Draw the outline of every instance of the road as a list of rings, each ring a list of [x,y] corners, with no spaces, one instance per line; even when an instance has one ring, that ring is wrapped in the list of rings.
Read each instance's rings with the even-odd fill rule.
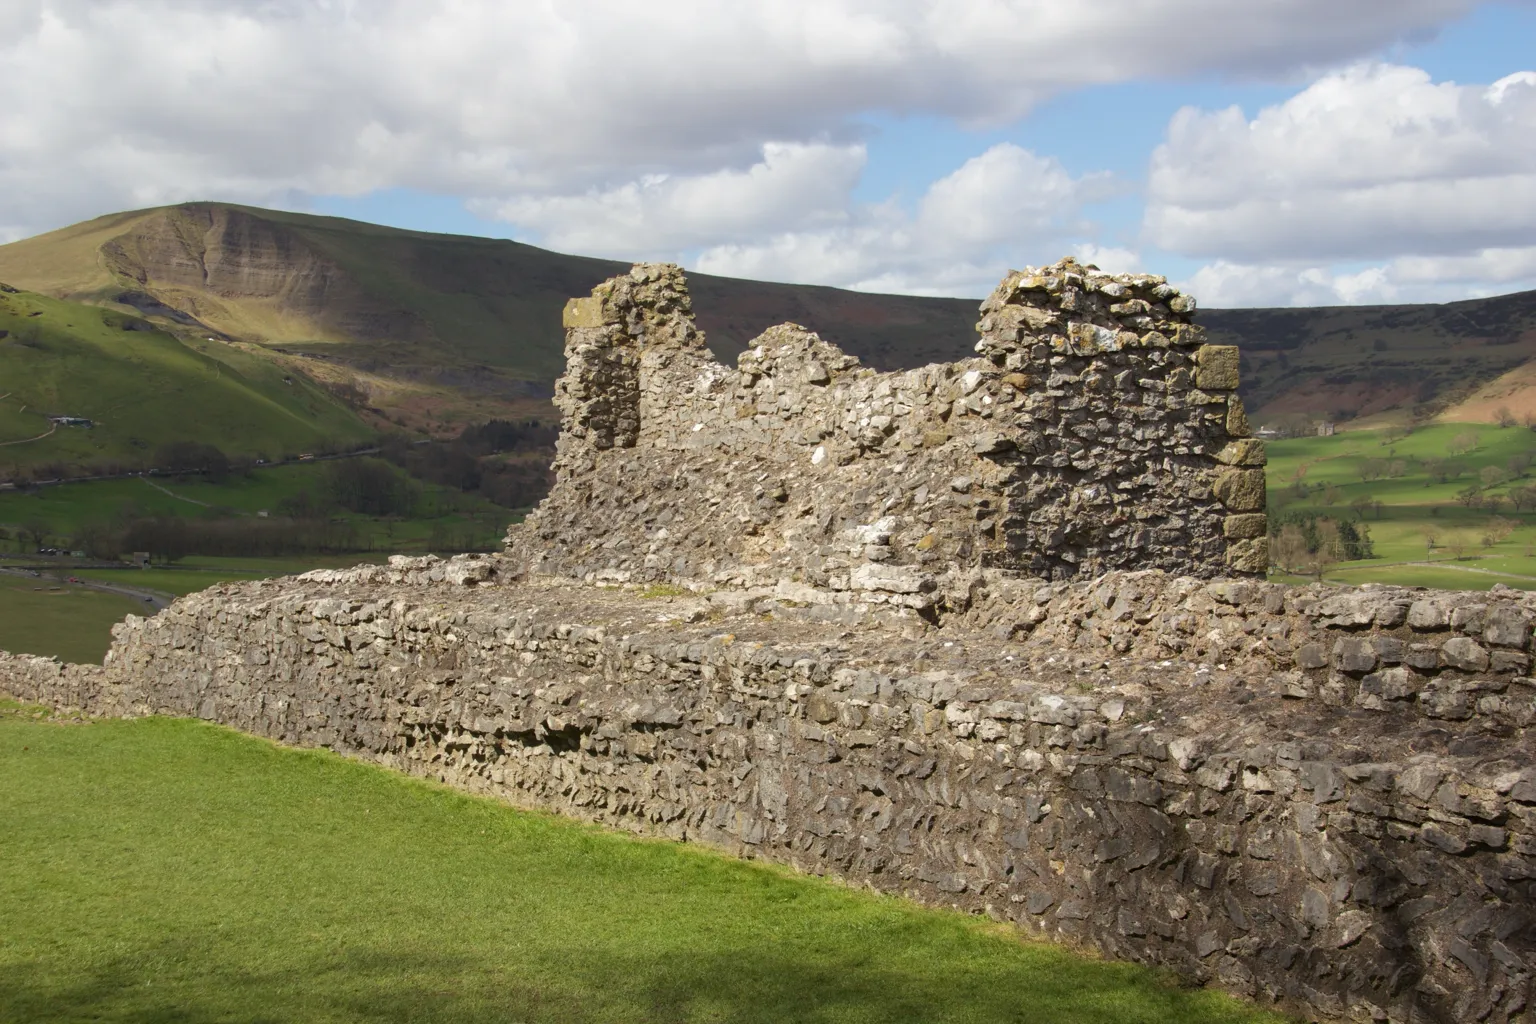
[[[52,570],[45,576],[40,571],[0,567],[0,574],[68,586],[77,586],[125,597],[138,601],[152,614],[168,607],[174,598],[161,592],[134,588],[128,586],[83,579],[76,583],[66,583],[68,574],[60,570]]]

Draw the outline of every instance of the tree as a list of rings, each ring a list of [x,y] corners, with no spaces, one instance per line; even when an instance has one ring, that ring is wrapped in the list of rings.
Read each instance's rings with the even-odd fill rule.
[[[1357,470],[1363,482],[1367,482],[1381,478],[1387,475],[1391,464],[1386,459],[1374,458],[1365,460],[1358,465]]]
[[[1484,547],[1491,547],[1507,539],[1516,529],[1517,523],[1501,516],[1493,516],[1485,526],[1483,542]]]
[[[1468,454],[1477,448],[1479,443],[1479,435],[1472,431],[1465,431],[1454,436],[1446,448],[1450,455],[1457,456]]]
[[[191,441],[178,441],[159,446],[155,451],[153,460],[157,469],[180,475],[196,473],[205,474],[209,480],[216,483],[223,482],[229,476],[230,462],[227,456],[214,445]]]
[[[1337,485],[1330,482],[1324,485],[1323,492],[1321,499],[1322,504],[1329,506],[1335,505],[1341,497],[1341,492]]]
[[[1295,524],[1285,524],[1272,540],[1269,548],[1271,563],[1290,572],[1306,572],[1310,566],[1311,561],[1306,539],[1300,527]]]
[[[1450,534],[1445,538],[1445,546],[1454,559],[1459,561],[1464,559],[1470,547],[1469,537],[1464,533],[1458,531]]]
[[[1338,522],[1330,519],[1319,519],[1317,525],[1318,545],[1314,553],[1317,574],[1320,578],[1329,568],[1346,558],[1345,546]]]
[[[1536,486],[1525,486],[1511,489],[1508,493],[1508,497],[1516,512],[1520,512],[1536,508]]]
[[[17,536],[30,538],[34,551],[40,551],[49,535],[49,526],[48,521],[32,518],[21,524]]]
[[[1508,475],[1505,470],[1497,466],[1489,465],[1483,467],[1479,473],[1479,478],[1484,488],[1492,488],[1508,480]]]
[[[1533,460],[1531,452],[1523,452],[1509,457],[1506,461],[1505,468],[1512,478],[1524,477],[1528,472]]]
[[[1496,421],[1501,428],[1507,428],[1515,426],[1517,421],[1515,415],[1509,406],[1505,405],[1498,408],[1495,413]]]
[[[1380,504],[1370,495],[1360,495],[1351,500],[1350,505],[1350,509],[1355,515],[1357,519],[1363,520],[1365,513],[1375,505]]]

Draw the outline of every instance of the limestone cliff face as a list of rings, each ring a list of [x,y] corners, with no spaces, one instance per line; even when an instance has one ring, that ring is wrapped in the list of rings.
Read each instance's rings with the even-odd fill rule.
[[[135,283],[148,295],[217,329],[256,340],[269,340],[274,324],[310,325],[313,338],[417,342],[434,340],[434,331],[422,317],[364,289],[330,255],[281,223],[226,206],[209,204],[168,208],[101,246],[103,262],[121,280]]]

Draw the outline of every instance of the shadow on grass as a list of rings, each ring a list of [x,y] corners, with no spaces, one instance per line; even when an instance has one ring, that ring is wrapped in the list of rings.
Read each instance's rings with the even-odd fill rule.
[[[572,949],[564,961],[507,966],[422,951],[349,950],[303,966],[237,967],[206,962],[200,942],[184,941],[52,975],[36,962],[0,976],[0,1022],[59,1022],[89,1020],[147,1024],[420,1021],[466,1024],[553,1022],[899,1022],[1017,1022],[1021,1024],[1183,1024],[1275,1020],[1214,993],[1189,991],[1148,980],[1146,972],[1118,965],[1097,965],[1091,988],[1075,970],[1051,971],[1049,960],[1028,971],[980,967],[942,975],[910,973],[873,964],[848,966],[746,950],[675,958],[648,958],[643,951],[619,959],[594,957],[591,950]],[[509,922],[509,927],[549,927],[544,922]]]

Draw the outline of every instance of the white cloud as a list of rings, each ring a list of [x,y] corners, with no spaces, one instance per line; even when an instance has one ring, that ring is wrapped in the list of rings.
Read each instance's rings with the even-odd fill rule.
[[[670,255],[739,238],[844,221],[849,196],[863,170],[866,157],[863,145],[771,143],[764,145],[761,161],[744,170],[726,169],[695,175],[657,175],[602,191],[594,190],[581,195],[523,196],[496,203],[477,204],[477,211],[519,225],[556,249],[600,256]]]
[[[1489,248],[1470,255],[1449,257],[1405,257],[1346,270],[1336,265],[1258,264],[1217,260],[1200,268],[1179,284],[1209,307],[1299,306],[1440,302],[1536,289],[1536,247]]]
[[[1327,75],[1281,105],[1263,109],[1251,122],[1237,109],[1209,112],[1186,108],[1173,117],[1166,142],[1153,153],[1144,230],[1149,242],[1170,251],[1249,264],[1378,260],[1404,256],[1462,256],[1528,244],[1536,234],[1536,73],[1520,73],[1485,87],[1433,82],[1423,70],[1389,65],[1364,65]]]
[[[0,39],[0,79],[8,84],[0,115],[0,232],[36,230],[122,207],[197,198],[299,203],[304,196],[407,187],[517,208],[550,233],[595,238],[591,198],[608,198],[619,232],[636,230],[678,179],[764,195],[749,179],[769,143],[851,153],[859,117],[875,110],[997,123],[1017,117],[1046,95],[1085,84],[1211,72],[1273,75],[1366,53],[1464,14],[1475,0],[1400,0],[1391,4],[1340,5],[1332,0],[1165,1],[1106,0],[1090,5],[1064,5],[1046,0],[792,0],[747,5],[690,0],[640,5],[613,0],[412,2],[397,0],[3,0],[7,32]],[[799,231],[804,212],[785,214]]]
[[[992,147],[931,185],[911,215],[891,203],[848,208],[846,215],[824,227],[776,232],[761,241],[722,240],[704,249],[693,263],[702,272],[761,279],[832,284],[871,291],[977,296],[988,292],[1011,263],[1047,262],[1073,246],[1069,239],[1087,228],[1077,219],[1080,206],[1116,187],[1106,174],[1073,177],[1057,162],[1004,142]]]

